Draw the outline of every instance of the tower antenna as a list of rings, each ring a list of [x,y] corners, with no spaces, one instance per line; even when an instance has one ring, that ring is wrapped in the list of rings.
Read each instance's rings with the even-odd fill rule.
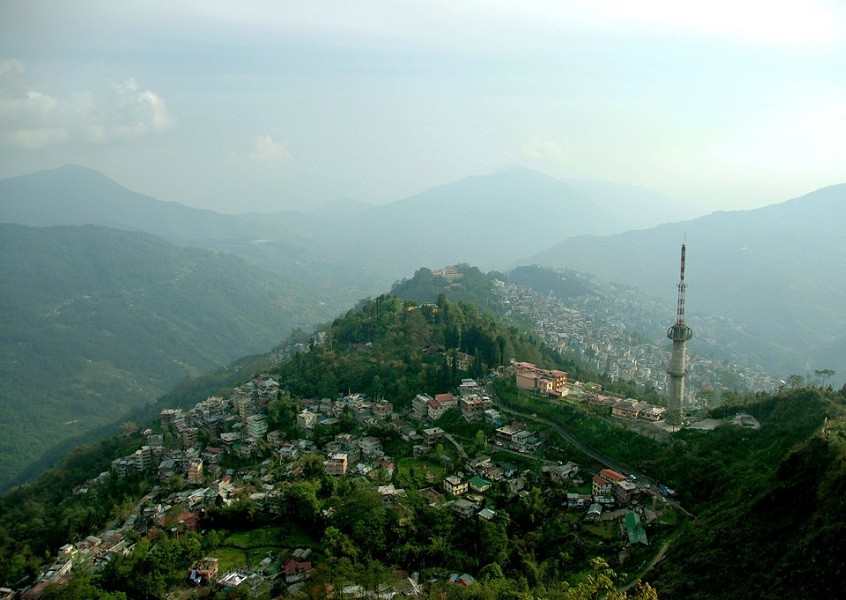
[[[686,244],[682,243],[681,251],[680,280],[678,286],[677,322],[667,330],[667,336],[673,343],[671,359],[667,372],[669,376],[668,386],[669,396],[668,401],[667,422],[673,426],[680,427],[682,420],[684,393],[684,385],[686,372],[686,342],[692,338],[692,330],[684,323],[685,301],[685,292],[686,288],[685,277]]]

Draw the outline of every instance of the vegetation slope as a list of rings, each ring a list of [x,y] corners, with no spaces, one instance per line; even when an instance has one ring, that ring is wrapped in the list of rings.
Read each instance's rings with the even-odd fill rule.
[[[132,407],[152,400],[186,376],[200,375],[247,353],[265,351],[289,334],[294,326],[304,326],[325,317],[315,294],[236,258],[197,249],[178,247],[150,235],[93,226],[36,228],[0,223],[0,372],[0,403],[4,416],[0,423],[0,490],[12,483],[28,464],[56,443],[112,421]]]

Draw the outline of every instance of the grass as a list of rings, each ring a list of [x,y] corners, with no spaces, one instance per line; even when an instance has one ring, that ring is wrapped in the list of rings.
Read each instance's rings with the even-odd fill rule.
[[[409,457],[402,458],[397,461],[397,481],[401,485],[417,488],[427,487],[433,484],[426,479],[426,474],[432,472],[436,477],[436,482],[444,478],[444,466],[429,461]],[[414,476],[412,477],[411,473],[412,467],[414,470]]]
[[[614,536],[616,524],[617,523],[609,521],[604,523],[594,524],[584,524],[582,527],[583,531],[597,537],[607,540],[612,540],[616,536]]]
[[[274,555],[280,554],[284,549],[294,549],[300,547],[308,547],[320,550],[322,546],[296,525],[292,524],[287,526],[265,526],[254,529],[234,532],[225,538],[219,547],[210,554],[219,559],[219,569],[222,573],[228,570],[256,565],[269,554]]]

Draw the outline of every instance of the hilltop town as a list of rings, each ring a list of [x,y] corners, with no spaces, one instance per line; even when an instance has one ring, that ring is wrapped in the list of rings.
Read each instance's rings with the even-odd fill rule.
[[[632,548],[649,546],[649,530],[653,524],[676,522],[675,510],[666,503],[668,493],[613,469],[552,460],[543,451],[551,440],[532,423],[499,410],[490,386],[465,377],[456,390],[430,396],[421,392],[412,399],[410,409],[395,411],[392,403],[354,393],[335,398],[294,400],[274,378],[262,374],[234,389],[229,398],[209,397],[189,409],[162,409],[158,425],[133,433],[144,444],[132,454],[115,459],[110,470],[76,488],[75,494],[83,495],[112,478],[142,477],[156,483],[122,518],[97,534],[65,545],[23,598],[40,598],[50,584],[61,584],[81,569],[100,571],[117,557],[130,554],[139,540],[199,531],[216,512],[235,506],[264,515],[268,520],[283,519],[290,501],[291,485],[303,479],[306,470],[317,468],[331,478],[352,478],[375,491],[384,507],[401,515],[407,511],[407,492],[418,494],[436,511],[462,521],[508,521],[505,505],[538,493],[556,499],[579,534],[601,540],[619,540],[621,565]],[[270,597],[271,591],[296,593],[304,588],[324,555],[321,542],[301,547],[274,547],[263,555],[233,560],[229,550],[185,566],[185,587],[203,584],[229,589],[247,589],[252,597]],[[609,397],[585,391],[583,384],[568,381],[566,372],[539,368],[530,363],[515,362],[499,375],[541,397],[560,400],[574,394],[583,402],[602,403]],[[268,410],[282,401],[298,408],[293,422],[284,430],[269,428]],[[393,579],[391,594],[419,595],[426,583],[417,572]],[[625,400],[607,406],[624,417],[650,419],[661,414],[661,408],[624,413]],[[447,579],[456,585],[469,585],[479,573],[450,573]],[[351,582],[343,594],[355,597],[366,592]],[[331,524],[334,508],[328,508],[319,518]]]
[[[573,356],[615,380],[632,382],[662,394],[666,385],[666,372],[670,357],[669,347],[663,335],[671,310],[628,290],[611,287],[600,297],[593,293],[564,300],[552,294],[541,294],[526,286],[500,282],[496,286],[504,312],[509,316],[522,319],[531,324],[543,341],[566,356]],[[714,358],[704,353],[688,350],[686,389],[687,410],[707,408],[710,391],[735,390],[775,390],[780,382],[761,367]],[[712,345],[717,334],[731,327],[725,319],[700,317],[699,325],[705,342],[698,345]]]

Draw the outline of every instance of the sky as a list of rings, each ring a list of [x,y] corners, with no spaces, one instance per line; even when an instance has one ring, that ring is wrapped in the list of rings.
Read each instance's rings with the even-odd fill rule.
[[[846,3],[841,0],[715,0],[693,3],[675,0],[365,1],[76,1],[3,0],[0,4],[0,178],[73,163],[96,169],[131,189],[165,200],[226,212],[307,209],[343,197],[374,203],[396,200],[451,181],[522,165],[557,178],[596,179],[653,188],[702,211],[745,209],[780,202],[846,179]]]

